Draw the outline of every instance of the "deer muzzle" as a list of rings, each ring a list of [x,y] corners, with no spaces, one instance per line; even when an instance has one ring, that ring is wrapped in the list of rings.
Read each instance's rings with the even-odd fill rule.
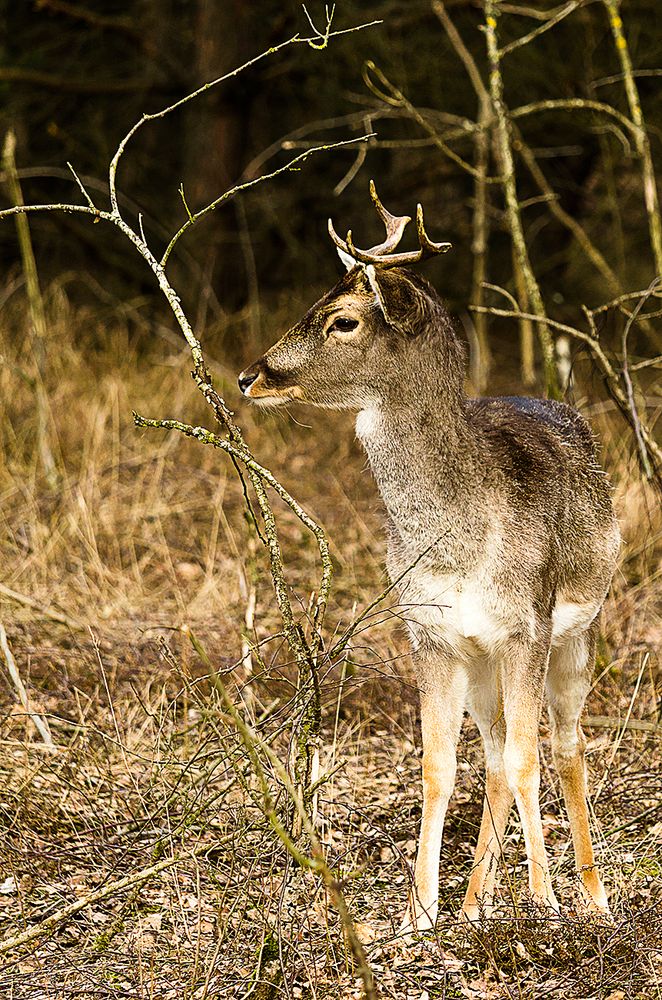
[[[294,384],[290,375],[273,370],[264,356],[251,366],[240,373],[238,380],[239,387],[243,395],[254,400],[270,401],[274,403],[303,398],[300,386]]]

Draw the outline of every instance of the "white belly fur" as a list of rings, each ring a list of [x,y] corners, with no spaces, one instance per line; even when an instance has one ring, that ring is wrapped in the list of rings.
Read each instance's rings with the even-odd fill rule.
[[[523,624],[533,637],[535,618],[532,610],[525,622],[510,620],[496,605],[491,592],[474,577],[464,581],[452,575],[444,576],[427,573],[418,573],[401,592],[402,611],[416,646],[424,638],[450,646],[459,655],[488,655],[495,650],[515,631],[521,631]],[[559,600],[555,606],[552,617],[552,644],[556,645],[586,630],[598,613],[601,604]]]
[[[459,654],[472,654],[488,653],[507,638],[508,629],[504,621],[487,606],[483,595],[471,581],[459,581],[457,577],[419,573],[401,593],[403,616],[407,622],[414,641],[418,645],[423,637],[446,644]]]
[[[596,617],[602,605],[594,603],[580,603],[558,600],[552,614],[552,644],[557,645],[558,641],[568,639],[581,633],[586,630]]]

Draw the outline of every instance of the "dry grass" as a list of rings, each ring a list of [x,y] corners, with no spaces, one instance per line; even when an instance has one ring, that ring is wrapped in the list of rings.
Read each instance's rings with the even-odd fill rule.
[[[283,660],[266,563],[249,530],[233,468],[219,454],[178,436],[136,432],[130,412],[208,421],[188,376],[188,355],[160,336],[139,352],[117,308],[104,315],[71,307],[61,289],[50,294],[51,333],[46,381],[61,469],[58,488],[48,489],[35,461],[32,375],[23,310],[15,295],[5,307],[0,373],[0,583],[77,622],[73,629],[0,594],[0,617],[35,705],[47,714],[57,751],[44,749],[6,681],[0,739],[0,927],[7,938],[107,882],[179,851],[184,861],[145,884],[85,908],[50,935],[2,957],[0,994],[14,997],[331,997],[360,995],[336,919],[316,878],[296,871],[263,819],[254,783],[209,677],[179,629],[189,624],[264,736],[281,746],[292,692],[290,667]],[[597,848],[612,898],[614,923],[601,926],[582,917],[573,876],[569,832],[555,774],[543,767],[542,807],[550,856],[566,910],[556,923],[511,900],[523,874],[522,832],[513,813],[507,839],[508,871],[502,874],[503,904],[497,918],[469,934],[454,925],[480,816],[481,756],[476,732],[467,721],[462,737],[458,786],[451,804],[442,858],[442,911],[436,935],[405,946],[393,934],[405,895],[420,809],[416,698],[398,620],[386,610],[356,640],[348,667],[329,664],[323,683],[325,748],[320,829],[368,951],[380,989],[385,997],[653,997],[660,996],[662,836],[660,733],[621,726],[618,720],[657,720],[662,632],[662,524],[655,496],[638,482],[631,439],[607,405],[581,401],[603,436],[626,540],[621,567],[609,601],[589,715],[615,721],[587,728]],[[241,409],[241,420],[256,453],[329,531],[337,571],[329,628],[339,628],[383,588],[383,537],[376,493],[346,415],[296,412],[305,426]],[[278,508],[289,576],[304,614],[317,571],[315,547],[286,509]],[[254,593],[256,609],[251,639],[260,641],[263,660],[250,679],[240,661],[247,605]],[[254,353],[252,345],[236,359],[210,336],[207,350],[233,358],[218,374],[235,404],[232,366]],[[517,390],[504,376],[496,391]]]

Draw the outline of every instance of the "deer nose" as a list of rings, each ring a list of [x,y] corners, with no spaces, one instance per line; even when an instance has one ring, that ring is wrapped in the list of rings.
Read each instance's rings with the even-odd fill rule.
[[[249,369],[248,370],[241,372],[238,378],[238,384],[240,389],[243,394],[246,394],[251,385],[254,383],[258,376],[259,372]]]

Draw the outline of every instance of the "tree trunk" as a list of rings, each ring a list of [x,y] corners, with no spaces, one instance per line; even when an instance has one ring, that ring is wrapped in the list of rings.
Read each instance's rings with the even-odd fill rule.
[[[243,171],[255,77],[251,78],[249,74],[221,84],[190,105],[186,127],[184,185],[185,196],[192,211],[203,207],[235,183]],[[260,51],[260,40],[255,37],[255,19],[249,16],[250,7],[239,0],[226,0],[221,4],[211,0],[197,0],[194,33],[194,87],[215,79],[235,68]],[[204,240],[205,254],[212,264],[208,271],[213,286],[226,307],[236,306],[246,285],[235,212],[231,204],[211,214],[201,227],[200,238]]]

